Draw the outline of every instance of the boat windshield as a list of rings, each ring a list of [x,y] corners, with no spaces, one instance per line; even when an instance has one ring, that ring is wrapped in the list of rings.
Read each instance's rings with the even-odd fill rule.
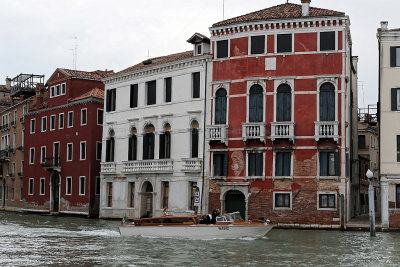
[[[216,222],[232,222],[235,220],[232,218],[233,217],[227,214],[225,214],[223,215],[217,216],[216,218]]]

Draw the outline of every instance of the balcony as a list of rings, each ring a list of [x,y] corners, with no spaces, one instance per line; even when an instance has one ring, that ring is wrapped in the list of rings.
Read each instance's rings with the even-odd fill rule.
[[[271,140],[274,141],[277,139],[289,139],[293,144],[294,140],[294,129],[295,123],[293,122],[271,122]]]
[[[7,146],[7,148],[0,150],[0,161],[8,161],[9,159],[9,149]]]
[[[224,145],[228,145],[228,125],[213,125],[207,127],[207,139],[210,141],[216,141],[226,144]]]
[[[101,165],[101,173],[106,174],[115,174],[116,172],[116,163],[112,162],[102,162]]]
[[[168,173],[173,172],[173,160],[171,159],[159,159],[155,160],[145,160],[131,161],[123,162],[123,172],[126,173]]]
[[[337,143],[339,139],[339,132],[338,134],[339,128],[339,122],[337,121],[316,121],[315,124],[315,139],[317,142],[321,139],[332,139]]]
[[[61,172],[61,168],[60,159],[59,157],[51,157],[49,158],[45,158],[44,162],[41,162],[40,165],[45,169],[50,172],[57,171],[57,172]]]
[[[182,171],[185,172],[201,172],[202,168],[202,159],[196,158],[191,158],[189,159],[183,159],[183,167]]]
[[[262,123],[257,122],[253,123],[242,123],[242,138],[244,142],[246,142],[251,139],[258,139],[262,142],[265,142],[265,137],[266,139],[265,133],[266,123]]]
[[[11,97],[16,97],[22,95],[27,96],[31,96],[35,95],[35,89],[36,89],[38,85],[43,85],[44,83],[44,75],[24,74],[20,74],[11,80],[11,87],[10,91]]]

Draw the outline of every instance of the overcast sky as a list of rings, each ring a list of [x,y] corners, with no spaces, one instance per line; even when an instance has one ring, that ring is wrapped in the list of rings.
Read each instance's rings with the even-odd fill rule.
[[[65,1],[45,0],[0,0],[0,84],[4,84],[5,77],[13,78],[20,73],[44,74],[46,81],[56,68],[73,68],[73,49],[75,44],[74,37],[77,37],[77,69],[88,71],[99,69],[111,69],[118,71],[140,62],[147,58],[191,50],[192,46],[185,41],[194,33],[199,32],[209,36],[209,27],[223,18],[223,0],[86,0],[69,0]],[[383,19],[389,21],[389,28],[400,28],[400,0],[312,0],[311,6],[341,11],[350,16],[353,45],[353,55],[359,56],[359,106],[376,103],[377,99],[378,71],[378,52],[376,31]],[[225,19],[284,3],[287,0],[225,0]],[[300,0],[291,0],[288,2],[300,4]]]

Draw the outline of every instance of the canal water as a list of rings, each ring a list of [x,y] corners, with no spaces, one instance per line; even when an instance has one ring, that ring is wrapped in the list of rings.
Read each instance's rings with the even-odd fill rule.
[[[257,239],[223,240],[202,240],[198,241],[158,238],[140,237],[126,238],[120,236],[118,231],[119,221],[113,221],[68,217],[45,216],[30,214],[23,214],[0,211],[0,266],[76,266],[80,265],[91,266],[99,265],[110,266],[400,266],[400,233],[377,233],[377,238],[370,238],[369,233],[361,232],[286,230],[273,229],[265,238]]]

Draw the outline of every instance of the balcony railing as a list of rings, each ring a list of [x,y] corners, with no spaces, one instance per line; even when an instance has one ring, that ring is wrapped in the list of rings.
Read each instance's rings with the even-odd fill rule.
[[[5,147],[7,148],[0,150],[0,160],[4,161],[5,160],[9,160],[9,147]]]
[[[112,174],[116,173],[116,163],[112,162],[102,162],[101,165],[101,173],[106,174]]]
[[[131,161],[123,162],[123,172],[126,173],[164,173],[173,172],[173,160],[171,159],[159,159],[155,160],[143,160]]]
[[[183,159],[183,171],[186,172],[201,172],[202,166],[202,159],[196,158],[192,158],[188,159]]]
[[[210,141],[218,141],[225,144],[226,145],[228,145],[228,125],[213,125],[207,127],[207,139]]]
[[[266,141],[265,140],[265,133],[266,123],[261,123],[256,122],[252,123],[242,123],[242,138],[245,142],[250,139],[258,139],[262,142]]]
[[[335,142],[338,142],[339,138],[339,122],[337,121],[316,121],[315,124],[315,140],[318,141],[321,139],[334,139]]]
[[[293,142],[294,140],[294,127],[295,123],[293,122],[271,122],[271,140],[273,141],[276,139],[288,139]]]
[[[50,158],[45,158],[43,162],[40,163],[41,166],[48,171],[56,171],[60,172],[61,170],[60,158],[58,157],[48,157]]]

